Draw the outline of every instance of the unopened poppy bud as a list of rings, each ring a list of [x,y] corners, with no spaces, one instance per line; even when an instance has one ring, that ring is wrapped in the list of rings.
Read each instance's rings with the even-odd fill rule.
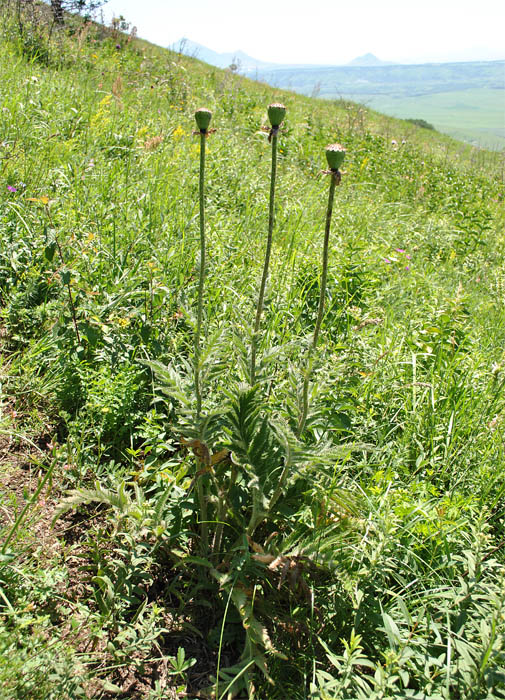
[[[207,132],[211,119],[212,115],[211,111],[205,108],[199,108],[195,113],[195,118],[198,128],[202,132]]]
[[[273,103],[268,106],[268,117],[272,127],[278,127],[282,122],[284,118],[286,112],[286,108],[283,104],[279,103]]]
[[[330,169],[335,171],[339,169],[339,168],[343,162],[345,156],[346,150],[342,145],[338,144],[332,144],[327,146],[325,150],[327,162]]]

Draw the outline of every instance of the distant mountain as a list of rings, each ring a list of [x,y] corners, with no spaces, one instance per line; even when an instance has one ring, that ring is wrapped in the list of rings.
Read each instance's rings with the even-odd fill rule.
[[[371,53],[367,53],[354,59],[346,65],[352,66],[371,67],[375,66],[379,66],[394,65],[393,63],[380,60],[376,56]]]
[[[219,53],[187,38],[183,38],[170,47],[173,50],[195,58],[220,68],[227,68],[233,65],[237,66],[238,72],[245,73],[250,73],[258,69],[272,69],[279,66],[277,64],[265,62],[254,58],[241,51]]]
[[[198,59],[220,68],[227,68],[233,65],[237,66],[237,72],[251,76],[250,74],[283,69],[300,70],[335,67],[335,63],[331,66],[326,64],[282,64],[263,61],[250,56],[240,50],[219,53],[187,38],[182,38],[169,47],[173,50]],[[396,64],[390,62],[382,61],[370,52],[354,59],[346,65],[360,67],[388,66]]]
[[[299,70],[319,68],[329,68],[330,66],[323,64],[289,64],[268,62],[257,59],[248,55],[240,50],[233,52],[227,52],[219,53],[212,50],[205,46],[184,37],[169,47],[172,50],[195,58],[220,68],[227,68],[234,63],[237,67],[237,72],[250,77],[254,77],[261,72],[287,69],[294,70]]]

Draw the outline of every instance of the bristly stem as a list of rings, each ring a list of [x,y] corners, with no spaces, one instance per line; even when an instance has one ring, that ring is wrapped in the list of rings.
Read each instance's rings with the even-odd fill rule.
[[[195,112],[195,117],[200,137],[199,204],[200,240],[200,262],[197,309],[197,321],[195,334],[194,363],[194,372],[196,403],[196,423],[199,431],[202,405],[202,395],[200,379],[201,347],[200,343],[203,313],[203,301],[206,267],[205,222],[204,191],[205,159],[205,150],[209,124],[212,116],[210,111],[206,109],[200,109]],[[202,473],[197,474],[196,488],[200,517],[201,551],[204,557],[208,550],[208,527],[207,494],[203,480],[205,476],[205,469]],[[200,472],[203,462],[199,460],[198,468]]]
[[[269,211],[268,234],[263,270],[257,306],[251,353],[251,385],[255,384],[256,360],[256,354],[258,341],[258,337],[260,326],[269,268],[272,244],[274,219],[274,209],[275,187],[277,164],[277,144],[278,134],[276,130],[272,137],[272,158],[271,173],[270,194]]]
[[[330,184],[323,246],[322,267],[319,302],[318,307],[317,317],[311,344],[308,351],[302,396],[302,410],[298,424],[297,436],[300,437],[304,430],[308,412],[308,395],[310,378],[312,370],[313,357],[317,344],[323,317],[326,292],[327,279],[329,239],[335,189],[336,185],[340,183],[340,174],[338,170],[330,170],[331,177]]]
[[[266,288],[268,277],[273,235],[273,230],[275,219],[275,190],[277,167],[277,147],[279,128],[285,115],[286,109],[281,103],[275,103],[268,106],[268,115],[271,125],[269,139],[272,145],[271,172],[269,208],[268,233],[263,270],[257,305],[254,329],[252,338],[250,383],[254,386],[256,377],[256,358],[259,332]]]
[[[212,114],[209,109],[201,108],[196,111],[194,116],[198,127],[198,131],[194,133],[200,134],[200,160],[199,183],[199,210],[200,232],[200,266],[198,292],[197,315],[197,323],[195,335],[195,362],[194,366],[195,380],[196,408],[196,416],[198,423],[201,415],[202,395],[200,381],[200,360],[201,352],[200,341],[203,312],[203,298],[206,268],[205,223],[204,192],[205,158],[205,153],[206,139]]]
[[[196,411],[197,421],[200,420],[202,402],[202,398],[200,382],[200,358],[201,352],[200,341],[203,311],[203,297],[205,280],[206,264],[205,223],[204,190],[205,154],[206,136],[206,132],[200,132],[200,162],[199,185],[199,209],[200,231],[200,264],[198,294],[197,321],[195,340],[195,379]]]

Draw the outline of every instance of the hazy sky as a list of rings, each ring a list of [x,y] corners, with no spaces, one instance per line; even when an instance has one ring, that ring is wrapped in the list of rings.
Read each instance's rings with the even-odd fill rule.
[[[281,63],[317,63],[332,64],[344,63],[369,51],[382,60],[414,62],[505,59],[505,0],[346,0],[289,0],[282,2],[264,0],[244,2],[240,0],[109,0],[104,8],[105,19],[121,14],[137,28],[139,36],[163,46],[172,45],[184,36],[219,52],[242,50],[257,59]]]

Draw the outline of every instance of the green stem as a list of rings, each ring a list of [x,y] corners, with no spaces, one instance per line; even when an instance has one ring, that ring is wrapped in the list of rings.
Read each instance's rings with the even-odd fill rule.
[[[199,186],[200,252],[200,265],[198,295],[197,322],[195,338],[195,382],[196,404],[196,411],[197,423],[200,419],[202,401],[200,381],[200,356],[201,354],[200,341],[203,311],[203,297],[205,278],[206,261],[205,236],[204,184],[205,156],[206,132],[200,134],[200,163]]]
[[[253,506],[249,523],[246,530],[246,535],[252,536],[255,530],[259,523],[263,520],[265,516],[265,512],[263,511],[261,502],[262,492],[260,487],[256,486],[252,495]]]
[[[272,515],[274,507],[282,494],[291,466],[288,462],[284,467],[276,488],[271,498],[266,512],[260,510],[258,506],[261,493],[258,492],[258,498],[254,499],[253,504],[253,510],[247,529],[246,534],[252,538],[258,526],[265,521],[268,517]]]
[[[196,403],[196,422],[199,429],[201,416],[202,396],[200,377],[201,348],[200,343],[203,313],[203,301],[206,266],[205,223],[204,190],[206,131],[200,130],[200,161],[199,184],[199,210],[200,232],[200,265],[198,291],[197,322],[195,336],[195,349],[194,372]],[[197,478],[196,490],[200,515],[201,552],[205,556],[208,550],[208,518],[206,490],[203,483],[204,474]],[[201,470],[203,462],[197,458],[197,471]]]
[[[256,356],[258,337],[260,326],[269,267],[271,253],[274,221],[274,212],[275,190],[277,163],[277,150],[278,128],[272,128],[272,152],[271,175],[270,191],[269,210],[268,233],[267,243],[262,277],[257,306],[254,330],[252,341],[251,356],[251,385],[255,385],[256,365]]]
[[[221,490],[219,498],[219,503],[216,518],[217,523],[213,543],[212,549],[215,557],[219,557],[221,546],[224,529],[224,519],[228,507],[228,503],[226,497],[226,493],[231,496],[236,482],[238,472],[235,466],[232,466],[231,474],[228,486],[225,493],[225,487]]]
[[[204,475],[198,477],[196,489],[199,503],[200,515],[200,525],[201,547],[201,552],[203,556],[206,556],[208,549],[208,522],[207,499],[206,490],[204,487],[202,480]],[[201,463],[196,466],[200,467]]]
[[[302,397],[302,411],[299,419],[297,435],[299,438],[304,430],[308,412],[308,394],[310,378],[312,370],[313,357],[317,344],[323,318],[327,279],[329,238],[335,190],[336,185],[339,181],[340,176],[338,172],[331,170],[331,177],[327,210],[323,248],[322,271],[319,302],[317,317],[312,342],[308,350]]]
[[[277,486],[270,500],[267,513],[267,516],[272,514],[275,506],[281,495],[285,485],[291,466],[289,462],[284,465],[284,467],[280,478]]]

